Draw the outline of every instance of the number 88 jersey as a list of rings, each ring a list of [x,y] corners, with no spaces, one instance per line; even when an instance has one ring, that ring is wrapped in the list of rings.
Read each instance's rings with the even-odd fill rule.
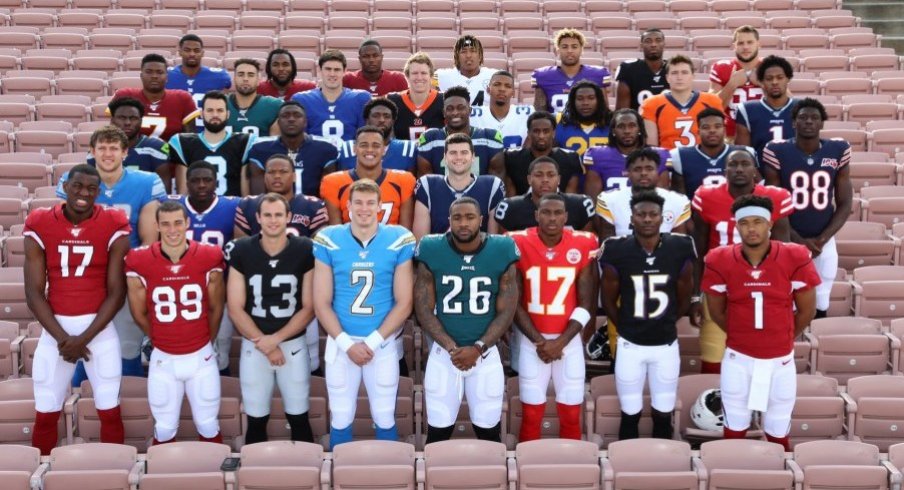
[[[218,246],[188,240],[188,248],[179,260],[175,263],[162,252],[160,242],[131,250],[127,255],[125,261],[126,275],[131,278],[139,278],[146,290],[146,299],[150,324],[150,337],[154,347],[168,354],[179,355],[196,352],[211,341],[208,320],[208,286],[211,273],[223,271],[223,253]]]
[[[834,200],[836,179],[841,171],[846,171],[851,159],[851,147],[846,141],[820,139],[820,148],[811,155],[805,154],[797,146],[795,137],[785,141],[771,142],[766,145],[763,152],[763,163],[779,174],[781,187],[790,190],[794,212],[789,218],[791,226],[801,237],[810,238],[818,236],[828,225],[835,210]]]
[[[303,306],[300,299],[303,275],[314,268],[313,248],[310,238],[289,235],[285,248],[276,255],[271,256],[261,247],[261,234],[254,234],[228,243],[225,249],[226,259],[230,268],[244,275],[246,294],[244,309],[263,333],[269,335],[279,331]],[[296,338],[305,334],[301,333],[291,338]]]

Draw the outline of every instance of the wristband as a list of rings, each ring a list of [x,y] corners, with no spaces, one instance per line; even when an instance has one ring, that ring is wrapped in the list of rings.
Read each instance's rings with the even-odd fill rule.
[[[576,307],[573,311],[569,319],[579,323],[582,327],[587,325],[590,321],[591,317],[590,313],[585,309],[581,307]]]
[[[385,340],[378,330],[375,330],[365,338],[364,342],[373,352],[379,349],[381,345]]]
[[[346,352],[355,344],[347,333],[343,332],[334,338],[334,340],[338,346],[343,352]]]
[[[690,302],[692,304],[694,304],[702,302],[702,296],[700,295],[693,295],[692,297],[691,295]]]

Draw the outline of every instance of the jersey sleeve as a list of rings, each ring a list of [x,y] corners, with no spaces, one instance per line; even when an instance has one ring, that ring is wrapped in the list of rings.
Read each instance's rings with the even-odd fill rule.
[[[710,72],[709,78],[710,82],[719,84],[724,86],[727,82],[731,74],[731,65],[727,63],[721,62],[716,62],[713,66]]]
[[[743,126],[749,130],[750,129],[750,125],[748,121],[749,117],[747,113],[747,107],[750,102],[745,102],[745,103],[738,105],[735,117],[735,121],[737,126]]]
[[[152,201],[160,201],[166,199],[166,190],[161,178],[155,173],[148,173],[149,179],[148,179],[151,184],[150,189],[150,194],[149,199],[142,203],[142,207]]]
[[[621,241],[615,237],[610,237],[605,240],[602,245],[598,254],[598,260],[602,268],[603,267],[607,267],[611,269],[617,269],[619,261],[619,249],[618,245]]]
[[[494,218],[498,223],[504,227],[506,227],[505,223],[506,223],[508,212],[511,202],[507,198],[502,200],[496,208],[494,214]]]
[[[423,176],[418,178],[415,186],[415,190],[414,194],[416,200],[425,206],[429,209],[430,205],[429,187],[427,177]]]
[[[849,143],[844,142],[844,149],[842,153],[842,156],[839,162],[838,170],[848,167],[851,161],[852,155],[851,156],[852,151]]]
[[[332,252],[339,249],[338,245],[330,238],[329,228],[327,228],[318,233],[313,239],[313,254],[315,259],[331,267],[332,267]]]
[[[217,271],[222,272],[225,266],[224,255],[222,251],[218,246],[199,243],[199,246],[203,247],[206,261],[205,268],[212,272]]]
[[[396,266],[400,265],[412,259],[414,256],[416,240],[413,234],[403,227],[396,225],[390,225],[399,230],[398,231],[398,236],[394,242],[386,248],[397,255],[395,260]]]
[[[337,179],[343,174],[340,172],[334,172],[324,177],[321,182],[320,189],[320,197],[326,202],[338,208],[342,208],[339,201],[339,190],[340,186]]]
[[[704,208],[705,194],[709,192],[707,186],[700,186],[696,190],[691,203],[692,209],[702,216],[704,212]]]
[[[727,258],[727,254],[721,253],[725,250],[732,250],[729,248],[721,248],[711,251],[704,259],[704,270],[701,283],[701,290],[706,293],[721,296],[726,295],[728,279],[724,272],[722,272],[721,263]]]
[[[683,169],[681,160],[680,155],[680,148],[675,148],[669,151],[669,159],[668,161],[672,171],[679,175],[683,175]]]
[[[43,230],[42,221],[47,215],[45,210],[39,208],[28,214],[24,223],[23,236],[31,237],[42,249],[46,249],[41,236]]]
[[[489,200],[489,210],[495,210],[505,197],[505,185],[503,181],[497,177],[494,177],[493,184]]]
[[[241,200],[237,206],[234,221],[234,226],[238,228],[246,235],[250,235],[251,230],[246,213],[250,207],[250,197],[246,197]]]
[[[242,249],[243,248],[244,238],[240,238],[228,242],[224,248],[224,254],[227,265],[243,275],[245,274]]]
[[[585,195],[579,195],[582,200],[582,206],[585,212],[585,216],[587,220],[592,219],[595,214],[594,200],[590,197]]]
[[[605,88],[610,86],[612,81],[612,77],[610,72],[607,67],[602,67],[600,72],[601,78],[598,83],[601,87]]]
[[[402,203],[408,202],[414,195],[416,184],[416,178],[410,172],[398,170],[393,172],[397,175],[396,181],[399,183],[400,193],[402,199]]]
[[[312,235],[318,232],[322,228],[328,225],[329,219],[326,206],[324,201],[320,199],[308,196],[312,203],[313,211],[308,228]]]
[[[301,243],[301,255],[303,259],[301,266],[303,274],[313,270],[314,266],[313,245],[312,241],[306,237],[300,237]]]
[[[794,212],[794,209],[791,195],[789,191],[783,188],[770,186],[771,196],[773,203],[773,222],[790,215]]]
[[[120,209],[112,208],[106,211],[110,213],[113,231],[108,242],[107,249],[108,251],[110,249],[115,241],[122,237],[128,238],[130,235],[132,230],[128,215]]]
[[[659,96],[652,96],[654,97],[649,97],[642,102],[639,109],[640,114],[645,121],[649,121],[656,124],[656,115],[657,107]]]
[[[431,260],[435,255],[432,251],[434,241],[436,239],[434,235],[425,235],[415,247],[414,254],[414,259],[419,263],[424,265],[428,269],[432,271],[431,264]]]
[[[673,224],[673,228],[681,225],[688,221],[691,217],[691,203],[685,196],[677,193],[673,193],[675,210],[674,210],[676,218]]]
[[[187,166],[188,164],[184,155],[184,151],[182,147],[181,141],[180,134],[174,134],[170,139],[168,143],[171,150],[169,154],[169,158],[171,162]]]
[[[595,209],[595,213],[602,218],[607,222],[614,225],[615,219],[614,215],[611,210],[610,205],[608,202],[608,198],[607,193],[603,192],[597,196]]]
[[[763,149],[763,153],[762,157],[763,163],[773,168],[774,170],[779,171],[781,167],[781,165],[774,151],[773,142],[769,142]]]
[[[264,163],[266,160],[266,155],[261,144],[265,141],[263,139],[259,139],[253,144],[251,144],[248,153],[247,161],[254,164],[261,169],[265,168],[264,167]]]
[[[126,255],[124,262],[124,271],[127,277],[132,277],[140,279],[144,285],[146,283],[145,278],[146,273],[145,266],[148,262],[144,256],[146,255],[144,252],[148,247],[141,247],[139,248],[130,250]]]
[[[790,262],[793,269],[790,277],[793,291],[805,291],[815,287],[822,283],[821,278],[812,259],[812,255],[806,247],[796,244],[783,244],[783,247],[788,251],[791,258]]]

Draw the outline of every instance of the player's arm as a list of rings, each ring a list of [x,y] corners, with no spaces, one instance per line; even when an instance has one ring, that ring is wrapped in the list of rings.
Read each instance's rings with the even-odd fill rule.
[[[691,301],[691,297],[694,293],[699,282],[696,271],[698,270],[697,264],[700,260],[689,260],[684,266],[681,271],[676,284],[677,314],[679,317],[687,315],[690,309]]]
[[[247,299],[246,294],[246,281],[244,275],[233,267],[230,267],[227,282],[227,289],[226,302],[229,316],[238,332],[244,337],[254,342],[264,336],[263,332],[258,328],[249,314],[245,311],[245,307]]]
[[[508,231],[502,225],[495,217],[495,213],[490,216],[490,221],[488,224],[488,231],[493,228],[497,229],[496,230],[495,234],[506,234]]]
[[[422,237],[430,233],[431,223],[431,219],[429,209],[421,202],[419,201],[414,204],[414,216],[413,220],[412,231],[417,241],[420,241]]]
[[[421,328],[426,332],[447,352],[451,352],[458,347],[453,339],[448,334],[435,313],[436,299],[434,276],[428,267],[422,263],[418,263],[414,292],[415,298],[414,308],[416,317]]]
[[[495,213],[495,207],[489,211],[489,217],[484,219],[488,219],[487,224],[487,234],[503,234],[506,232],[501,229],[499,225],[493,217]]]
[[[746,83],[750,80],[746,70],[742,69],[736,69],[731,75],[724,85],[714,80],[712,74],[710,80],[710,91],[720,97],[723,107],[728,107],[733,97],[735,90]]]
[[[707,292],[705,293],[706,301],[706,305],[710,318],[721,330],[726,331],[727,320],[726,312],[727,300],[725,295],[715,294]],[[814,310],[813,314],[815,315],[815,291],[814,294]]]
[[[381,323],[377,330],[384,340],[391,338],[396,331],[401,328],[406,319],[410,316],[413,310],[413,300],[414,274],[413,260],[410,259],[400,264],[396,265],[393,276],[393,289],[394,305]]]
[[[828,224],[816,240],[817,244],[820,249],[836,234],[845,223],[849,217],[851,212],[853,196],[853,188],[850,176],[850,166],[848,165],[841,168],[836,175],[834,198],[836,204],[834,213]]]
[[[147,302],[147,291],[141,279],[137,277],[127,277],[128,296],[128,300],[130,312],[135,322],[146,336],[150,336],[150,319],[148,313]]]
[[[534,91],[534,109],[538,111],[546,111],[548,106],[548,102],[547,97],[544,91],[538,85]]]
[[[279,130],[278,120],[275,119],[273,123],[270,125],[269,130],[269,136],[272,137],[277,137],[281,135],[280,128]]]
[[[46,272],[46,259],[44,251],[34,238],[26,236],[24,242],[26,260],[24,264],[24,274],[25,296],[27,306],[37,320],[43,327],[58,343],[69,337],[69,336],[58,322],[45,295],[47,279]],[[69,362],[74,362],[78,359],[65,359]]]
[[[187,195],[187,166],[182,164],[174,164],[175,170],[175,177],[177,193],[183,195]]]
[[[160,204],[158,200],[151,200],[142,207],[139,216],[138,227],[139,235],[142,245],[150,245],[158,240],[158,231],[156,225],[156,212]]]
[[[314,303],[315,314],[318,319],[320,325],[331,337],[335,338],[344,332],[335,312],[332,307],[334,292],[334,283],[332,267],[315,258],[313,305]]]
[[[686,195],[686,186],[684,176],[674,171],[672,171],[669,176],[670,180],[670,189],[675,192]]]
[[[513,262],[500,277],[500,282],[496,298],[496,316],[490,323],[480,339],[488,346],[494,345],[511,327],[514,318],[515,312],[519,304],[519,298],[520,290],[516,264]]]
[[[513,317],[514,322],[517,327],[530,341],[536,345],[542,344],[546,340],[533,323],[531,317],[524,307],[521,301],[517,301],[517,305]],[[520,270],[516,270],[516,281],[519,288],[518,297],[524,292],[520,290],[524,283],[524,277]]]
[[[600,289],[600,301],[605,312],[610,321],[618,323],[618,307],[617,303],[620,296],[620,281],[616,270],[613,266],[604,265]]]
[[[497,177],[504,182],[507,192],[510,188],[511,195],[514,195],[514,187],[511,181],[506,174],[505,159],[505,151],[504,150],[495,154],[491,159],[488,166],[488,170],[489,174]]]
[[[226,287],[222,271],[210,271],[207,288],[208,300],[208,320],[211,341],[215,341],[223,318],[226,299]]]
[[[595,225],[595,231],[600,240],[600,242],[616,235],[616,230],[615,225],[598,214],[591,219]]]
[[[794,301],[796,308],[794,315],[795,323],[795,338],[797,338],[811,322],[814,318],[816,313],[816,289],[812,287],[804,290],[795,291],[794,296]]]
[[[579,182],[580,184],[579,176],[576,174],[571,176],[571,177],[566,184],[564,192],[569,193],[579,193]]]
[[[59,345],[61,354],[65,357],[67,353],[76,352],[90,353],[86,346],[103,330],[109,325],[115,315],[123,306],[125,299],[126,285],[124,269],[125,257],[130,247],[128,236],[121,236],[110,246],[107,266],[106,287],[106,295],[94,318],[82,334],[68,338],[75,344],[70,347],[68,342]],[[84,358],[88,359],[88,355],[80,355]]]
[[[659,139],[659,135],[658,126],[655,122],[645,119],[644,123],[647,136],[646,144],[649,146],[660,146]]]
[[[584,193],[589,196],[598,196],[603,190],[603,182],[598,172],[589,169],[585,174],[585,182]],[[574,191],[565,191],[569,193]]]
[[[174,164],[170,162],[164,162],[157,167],[155,171],[162,181],[166,190],[167,194],[171,194],[172,190],[173,170]]]
[[[251,163],[244,166],[246,170],[242,174],[242,179],[240,184],[242,196],[263,194],[265,189],[263,177],[264,173],[263,169],[255,164]]]
[[[329,219],[329,225],[335,225],[342,224],[342,213],[340,208],[329,200],[324,200],[328,215]]]
[[[736,131],[734,140],[734,144],[738,145],[751,146],[751,136],[750,131],[743,123],[742,125],[740,122],[735,125]]]
[[[631,108],[631,93],[629,85],[623,81],[616,81],[616,104],[615,109]]]
[[[789,220],[787,216],[781,218],[774,223],[771,230],[771,237],[772,239],[784,242],[789,242],[791,229]]]
[[[401,204],[399,214],[399,224],[408,230],[412,230],[413,226],[415,202],[416,200],[413,196],[409,196],[409,198]]]
[[[420,155],[417,158],[417,166],[416,164],[417,173],[416,177],[420,178],[425,175],[432,174],[433,170],[432,164],[425,158]]]

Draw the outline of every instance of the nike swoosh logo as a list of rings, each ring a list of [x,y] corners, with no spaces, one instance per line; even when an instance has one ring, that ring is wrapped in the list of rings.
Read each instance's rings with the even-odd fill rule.
[[[782,363],[783,366],[786,365],[792,361],[792,359],[789,359],[783,362]]]
[[[293,356],[300,352],[303,349],[298,349],[300,350],[297,350],[293,352],[291,352],[292,357]]]
[[[213,356],[215,354],[212,354],[208,355],[208,356],[204,358],[204,362],[206,362],[210,360]]]

